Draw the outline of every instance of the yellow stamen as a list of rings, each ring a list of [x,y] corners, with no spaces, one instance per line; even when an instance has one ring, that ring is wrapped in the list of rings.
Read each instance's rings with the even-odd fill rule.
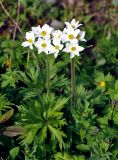
[[[32,39],[28,39],[29,44],[30,43],[33,43],[33,40]]]
[[[71,51],[76,51],[76,47],[71,47]]]
[[[42,33],[42,36],[46,36],[47,34],[47,32],[46,31],[42,31],[41,35]]]
[[[60,35],[58,35],[57,38],[58,40],[60,37]]]
[[[74,36],[75,35],[72,34],[68,35],[68,38],[71,40],[75,39],[74,38]]]
[[[105,81],[101,81],[99,84],[100,87],[105,87],[106,85]]]
[[[41,45],[44,49],[45,47],[46,49],[47,45],[46,43],[42,43]]]
[[[71,25],[73,29],[74,27],[75,29],[75,25]]]
[[[57,44],[55,47],[56,50],[59,50],[59,46]]]

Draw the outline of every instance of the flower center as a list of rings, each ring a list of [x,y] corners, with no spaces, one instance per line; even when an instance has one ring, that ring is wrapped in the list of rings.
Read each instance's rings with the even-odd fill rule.
[[[76,47],[71,47],[71,51],[76,51]]]
[[[47,45],[46,43],[42,43],[41,45],[44,49],[45,47],[46,49]]]
[[[57,44],[55,47],[56,50],[59,50],[59,46]]]
[[[71,40],[75,39],[74,38],[74,36],[75,35],[72,34],[68,35],[68,38]]]
[[[60,35],[57,35],[57,39],[61,38],[60,37]]]
[[[33,43],[33,40],[32,39],[28,39],[29,44],[30,43]]]
[[[74,27],[75,29],[75,25],[71,25],[73,29]]]
[[[42,31],[42,36],[46,36],[47,34],[47,32],[46,31]]]

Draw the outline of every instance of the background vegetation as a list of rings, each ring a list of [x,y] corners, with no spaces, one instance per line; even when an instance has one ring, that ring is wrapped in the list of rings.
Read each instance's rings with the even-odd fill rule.
[[[1,85],[0,90],[0,159],[3,160],[87,160],[118,160],[118,71],[118,0],[31,0],[10,0],[1,0],[0,3],[0,82]],[[53,27],[62,29],[64,26],[64,21],[69,21],[74,18],[84,24],[82,29],[86,31],[86,37],[87,41],[85,45],[85,50],[81,53],[81,57],[76,57],[76,93],[77,105],[76,109],[71,107],[70,98],[70,57],[64,54],[55,60],[53,56],[50,56],[51,80],[51,89],[50,94],[46,95],[46,64],[45,55],[43,54],[38,55],[35,50],[31,51],[22,48],[21,45],[24,40],[25,31],[29,31],[32,26],[43,25],[44,23],[48,23]]]

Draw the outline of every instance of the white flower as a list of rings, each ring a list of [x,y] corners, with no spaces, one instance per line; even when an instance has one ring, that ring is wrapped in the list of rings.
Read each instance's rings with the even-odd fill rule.
[[[86,43],[85,37],[84,39],[85,35],[85,31],[80,31],[77,37],[78,40],[81,41],[85,41]]]
[[[34,33],[32,32],[26,32],[26,40],[28,41],[23,42],[22,45],[24,47],[30,47],[28,48],[33,49],[33,45],[35,38]]]
[[[52,29],[49,25],[45,24],[46,25],[43,25],[40,31],[40,37],[44,38],[45,39],[50,39],[50,35],[52,31]]]
[[[62,50],[63,46],[59,40],[57,39],[53,39],[53,45],[54,45],[52,49],[52,53],[54,53],[55,58],[56,58],[60,50]]]
[[[66,47],[64,50],[65,52],[70,53],[70,58],[72,58],[76,55],[79,56],[79,52],[83,51],[85,49],[77,44],[72,44],[68,43],[67,42]]]
[[[46,40],[39,38],[37,42],[35,42],[35,45],[38,50],[39,55],[41,52],[45,52],[46,54],[50,54],[50,51],[52,47],[51,42],[50,40]]]
[[[36,37],[40,37],[41,27],[39,26],[35,27],[32,27],[32,31]]]
[[[62,35],[62,32],[59,30],[54,31],[52,33],[52,37],[53,39],[57,39],[60,40]]]
[[[63,43],[64,42],[77,43],[78,42],[77,37],[80,31],[79,29],[74,30],[73,28],[65,28],[63,32],[62,39]]]
[[[73,20],[69,23],[70,22],[65,22],[67,28],[71,28],[76,29],[82,25],[83,24],[79,24],[79,21],[74,20],[76,19],[71,19]]]

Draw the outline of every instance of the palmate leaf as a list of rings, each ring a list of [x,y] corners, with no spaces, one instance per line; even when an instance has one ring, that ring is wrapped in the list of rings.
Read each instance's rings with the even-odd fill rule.
[[[20,95],[21,93],[23,95],[23,99],[24,101],[32,98],[36,97],[41,94],[41,90],[33,87],[31,88],[24,88],[20,91]]]
[[[57,100],[52,93],[49,97],[49,95],[43,95],[38,99],[40,100],[33,100],[29,101],[25,104],[23,104],[20,108],[19,106],[19,110],[21,114],[21,119],[20,121],[26,130],[26,132],[18,138],[22,139],[21,140],[21,144],[30,144],[36,139],[37,139],[39,144],[43,144],[47,138],[47,137],[51,137],[50,140],[51,141],[56,141],[56,143],[58,143],[61,150],[64,146],[64,143],[63,138],[66,136],[62,130],[62,126],[66,125],[66,121],[64,117],[63,116],[63,112],[61,111],[64,107],[68,100],[69,99],[64,98],[60,98]],[[47,135],[50,134],[49,136]]]
[[[43,70],[41,70],[38,68],[33,66],[29,66],[26,71],[26,72],[19,71],[18,79],[21,81],[30,88],[30,87],[34,87],[34,85],[37,89],[37,85],[39,88],[41,84],[39,83],[41,83],[45,80],[43,80],[44,76],[42,75],[44,75],[42,71]]]
[[[69,154],[71,153],[66,152],[62,153],[64,152],[57,152],[54,157],[54,160],[85,160],[85,157],[83,156],[79,156],[73,155],[73,156]]]
[[[10,109],[12,104],[6,97],[6,95],[4,95],[0,94],[0,111],[6,111],[6,109]]]
[[[78,144],[76,147],[77,149],[83,152],[90,151],[90,146],[83,144]]]
[[[15,160],[19,153],[19,147],[16,147],[14,148],[9,151],[11,159],[14,160]]]
[[[58,129],[56,129],[49,125],[48,127],[51,133],[51,138],[54,142],[57,138],[59,145],[60,149],[62,149],[65,145],[64,144],[63,137],[66,137],[66,134],[62,131],[61,131]]]
[[[28,144],[28,145],[32,143],[35,138],[37,132],[41,126],[38,124],[29,124],[24,126],[26,130],[25,130],[24,134],[22,134],[18,139],[22,140],[21,141],[20,144],[24,145],[27,144]]]
[[[114,81],[114,77],[109,73],[106,75],[105,76],[103,72],[95,71],[94,74],[95,78],[95,82],[96,84],[102,81],[109,82],[110,82]]]
[[[72,157],[69,153],[65,152],[63,153],[59,152],[55,154],[54,159],[57,160],[72,160]]]
[[[39,139],[39,143],[42,144],[45,140],[47,137],[47,128],[48,130],[47,126],[44,126],[41,130],[39,134],[39,138],[37,139]]]
[[[18,71],[17,70],[13,70],[7,69],[7,72],[6,73],[1,75],[1,87],[4,88],[10,86],[10,87],[14,87],[15,89],[16,84],[18,81],[17,77],[18,73]]]
[[[84,86],[82,85],[81,85],[77,87],[77,95],[81,101],[82,100],[89,99],[92,95],[92,91],[90,91],[86,90]]]
[[[118,98],[118,80],[116,80],[113,86],[110,88],[109,89],[107,92],[107,93],[110,97],[112,100],[116,100],[117,102]]]

